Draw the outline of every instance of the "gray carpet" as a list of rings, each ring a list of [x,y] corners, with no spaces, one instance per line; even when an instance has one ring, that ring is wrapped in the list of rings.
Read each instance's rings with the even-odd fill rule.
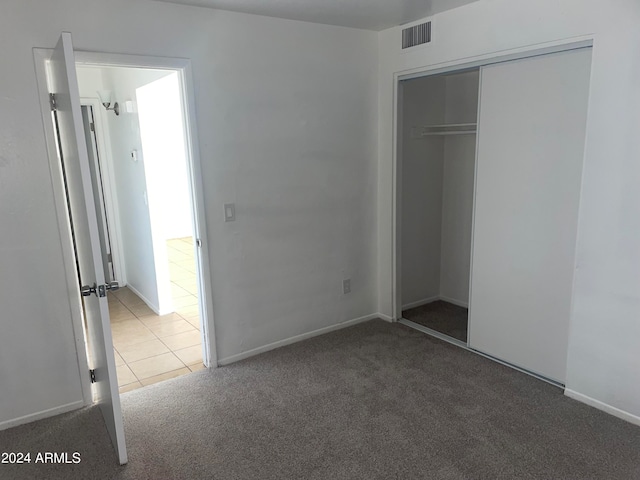
[[[468,309],[460,307],[444,301],[436,301],[425,305],[403,311],[403,318],[422,325],[466,343],[467,342],[468,320]]]
[[[83,462],[77,465],[0,465],[0,479],[11,479],[351,479],[640,479],[640,428],[564,397],[559,389],[491,361],[398,324],[373,321],[289,346],[213,371],[202,371],[122,395],[130,462],[126,467],[117,466],[98,411],[92,408],[0,432],[0,451],[80,451]]]

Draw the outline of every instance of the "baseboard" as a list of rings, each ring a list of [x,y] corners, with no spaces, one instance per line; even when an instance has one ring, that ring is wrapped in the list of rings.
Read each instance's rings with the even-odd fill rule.
[[[218,365],[221,366],[230,364],[256,355],[304,340],[327,333],[338,330],[361,323],[381,317],[376,313],[360,317],[333,325],[285,339],[266,345],[218,360]]]
[[[569,389],[565,389],[565,395],[580,402],[588,405],[624,420],[636,425],[640,426],[640,417],[602,402],[577,392]]]
[[[468,308],[468,302],[463,302],[455,299],[440,295],[439,300],[464,308]]]
[[[427,298],[423,299],[417,301],[402,305],[402,309],[403,311],[409,309],[418,307],[429,304],[441,299],[440,295]]]
[[[146,305],[159,316],[164,315],[160,312],[159,308],[150,301],[143,295],[134,287],[130,284],[128,284],[127,287],[130,290],[135,294],[142,300],[143,300]]]
[[[0,422],[0,431],[24,424],[65,413],[82,408],[85,406],[84,400],[77,401],[49,409],[2,422]]]
[[[394,321],[392,317],[381,313],[377,313],[376,316],[381,319],[390,323],[393,323]]]
[[[406,304],[402,305],[402,311],[407,310],[413,308],[419,307],[437,301],[443,301],[461,307],[468,308],[468,303],[463,302],[455,299],[440,295],[427,298]]]

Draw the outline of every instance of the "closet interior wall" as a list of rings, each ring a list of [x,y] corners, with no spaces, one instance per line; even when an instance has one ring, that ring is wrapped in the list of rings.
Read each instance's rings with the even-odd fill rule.
[[[428,126],[443,125],[475,124],[477,120],[479,70],[418,78],[402,82],[402,131],[401,180],[401,298],[403,310],[440,300],[467,307],[469,300],[469,284],[476,142],[476,135],[472,133],[427,135]]]

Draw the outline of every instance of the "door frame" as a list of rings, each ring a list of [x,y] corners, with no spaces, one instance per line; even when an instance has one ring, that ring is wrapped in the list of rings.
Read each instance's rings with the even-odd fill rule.
[[[104,205],[106,220],[109,230],[113,266],[115,278],[121,286],[127,286],[126,269],[123,246],[119,226],[119,210],[117,202],[115,201],[116,195],[113,167],[111,160],[112,156],[109,133],[104,127],[107,121],[106,116],[107,112],[97,97],[80,97],[81,106],[92,106],[93,114],[98,161],[101,168]]]
[[[393,77],[392,162],[392,172],[390,189],[392,193],[392,251],[390,252],[392,261],[392,278],[391,289],[392,303],[391,322],[397,322],[402,320],[401,248],[402,240],[401,210],[402,206],[401,196],[402,192],[402,142],[398,140],[402,138],[402,86],[400,82],[416,78],[457,72],[515,60],[579,49],[593,47],[595,36],[582,36],[573,38],[540,44],[484,55],[431,65],[424,66],[402,71],[394,72]],[[471,246],[472,250],[471,259],[470,278],[473,270],[473,223],[472,224]],[[474,194],[472,222],[475,221],[475,196]],[[459,342],[451,342],[458,346],[464,346]],[[474,192],[476,184],[476,179],[474,173]],[[481,111],[478,107],[478,116]],[[473,305],[469,304],[469,310]]]
[[[201,244],[196,249],[196,271],[199,284],[199,306],[201,319],[203,364],[211,369],[218,366],[213,309],[210,266],[201,165],[197,128],[193,79],[190,59],[181,58],[146,56],[80,51],[74,51],[76,65],[142,68],[172,70],[178,72],[183,108],[183,120],[191,201],[194,236]],[[58,156],[56,138],[51,117],[47,79],[47,61],[54,50],[42,48],[34,48],[35,69],[50,171],[53,187],[55,208],[62,247],[62,254],[69,299],[69,306],[75,341],[79,372],[85,405],[91,405],[93,401],[80,295],[77,283],[76,262],[62,171]]]

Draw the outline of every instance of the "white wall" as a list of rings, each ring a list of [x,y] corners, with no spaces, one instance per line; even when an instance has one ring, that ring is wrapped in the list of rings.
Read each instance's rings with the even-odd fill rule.
[[[82,400],[66,283],[44,134],[34,71],[33,47],[54,47],[62,30],[71,31],[76,48],[82,50],[190,58],[192,62],[210,254],[218,353],[224,358],[286,338],[376,312],[376,214],[377,43],[376,33],[140,0],[61,0],[53,3],[36,0],[4,0],[0,20],[0,39],[9,47],[2,52],[3,75],[0,102],[0,302],[2,309],[0,344],[0,423]],[[223,223],[222,204],[236,202],[236,223]],[[351,276],[352,294],[341,296],[342,275]]]
[[[479,87],[479,70],[475,69],[467,72],[446,75],[446,98],[445,123],[477,123]]]
[[[582,395],[583,400],[601,402],[640,418],[640,363],[637,346],[640,342],[640,225],[640,162],[640,137],[636,134],[640,121],[640,66],[637,55],[637,46],[640,42],[640,4],[634,0],[617,0],[606,2],[591,0],[494,0],[477,2],[433,17],[433,43],[405,53],[400,52],[398,27],[379,34],[379,217],[378,230],[379,264],[379,312],[392,315],[392,277],[388,273],[392,267],[392,181],[393,73],[437,65],[441,66],[499,55],[505,51],[583,36],[592,36],[594,40],[591,87],[579,222],[567,376],[567,388]]]
[[[78,85],[81,98],[89,98],[99,100],[98,91],[101,90],[105,90],[103,69],[99,68],[83,66],[78,66],[76,70],[78,81]]]
[[[446,84],[443,76],[410,80],[403,84],[403,99],[402,112],[403,116],[402,171],[402,304],[407,307],[439,296],[440,284],[442,202],[444,147],[444,138],[439,136],[420,138],[412,138],[412,129],[425,125],[443,123],[445,115],[445,94]]]
[[[137,88],[136,95],[142,144],[149,191],[156,190],[154,203],[157,203],[160,224],[158,230],[163,232],[162,239],[191,237],[193,233],[191,205],[184,133],[185,129],[183,122],[181,91],[177,71],[169,75]]]
[[[476,135],[445,136],[444,157],[442,215],[442,240],[440,278],[440,289],[439,293],[443,300],[447,300],[462,306],[468,306],[469,294],[471,245],[476,147]],[[478,70],[446,77],[446,104],[445,115],[446,123],[473,123],[477,121],[479,74]]]

